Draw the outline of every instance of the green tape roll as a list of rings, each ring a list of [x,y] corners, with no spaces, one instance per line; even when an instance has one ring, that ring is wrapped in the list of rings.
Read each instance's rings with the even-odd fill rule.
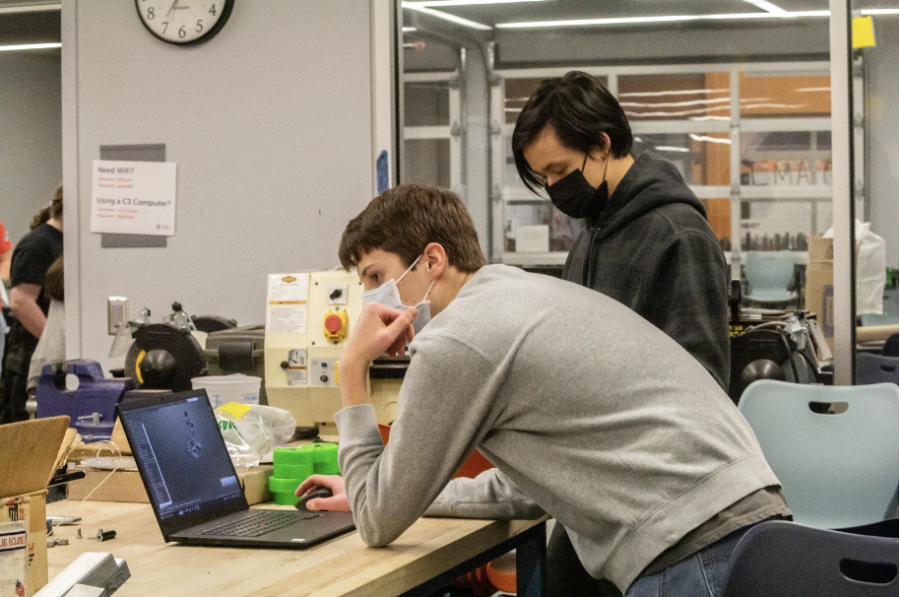
[[[293,493],[304,479],[293,479],[271,476],[269,479],[269,488],[272,493]]]
[[[321,465],[317,463],[315,467],[315,474],[324,475],[340,475],[340,471],[339,466],[335,463],[322,463]]]
[[[273,462],[276,466],[280,464],[293,465],[313,465],[315,461],[313,453],[309,449],[304,449],[304,446],[276,448],[273,453]]]
[[[304,480],[315,473],[314,465],[300,464],[296,465],[284,464],[276,464],[274,467],[273,476],[275,477],[287,479],[299,479]]]
[[[274,498],[275,504],[280,505],[294,505],[300,501],[300,497],[293,495],[293,493],[275,493]]]
[[[317,463],[337,462],[338,447],[337,444],[329,443],[311,443],[298,446],[299,449],[305,452],[311,453],[313,457],[314,463],[319,464]]]

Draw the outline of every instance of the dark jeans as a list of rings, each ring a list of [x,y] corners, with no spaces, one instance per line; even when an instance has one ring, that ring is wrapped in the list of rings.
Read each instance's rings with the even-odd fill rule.
[[[700,597],[720,597],[725,584],[729,561],[741,537],[754,525],[750,525],[737,530],[716,542],[700,550],[690,557],[655,574],[639,577],[628,589],[625,597],[679,597],[683,596]]]
[[[609,581],[596,579],[590,576],[581,563],[562,524],[555,522],[548,544],[547,555],[548,577],[547,581],[548,595],[554,596],[577,597],[621,597],[622,593]]]
[[[730,558],[738,542],[753,524],[737,530],[686,559],[656,574],[639,577],[629,588],[624,597],[677,597],[688,596],[719,597],[723,588]],[[548,546],[548,595],[574,597],[607,597],[616,596],[621,597],[622,593],[609,581],[595,579],[588,574],[581,564],[562,525],[556,522]]]

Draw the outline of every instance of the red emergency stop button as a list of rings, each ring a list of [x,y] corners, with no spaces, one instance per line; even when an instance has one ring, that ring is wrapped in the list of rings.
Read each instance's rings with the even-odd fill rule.
[[[332,314],[327,316],[324,324],[327,331],[331,334],[336,334],[340,331],[343,326],[343,320],[338,314]]]
[[[349,329],[349,325],[348,314],[346,310],[332,311],[325,312],[324,325],[324,335],[327,340],[335,344],[337,344],[347,337]]]

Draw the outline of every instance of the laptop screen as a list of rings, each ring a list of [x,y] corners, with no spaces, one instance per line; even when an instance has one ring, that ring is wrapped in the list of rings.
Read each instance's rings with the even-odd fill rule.
[[[164,536],[227,513],[247,508],[240,484],[204,389],[121,403],[120,415],[133,453],[138,464],[150,499],[154,506]]]

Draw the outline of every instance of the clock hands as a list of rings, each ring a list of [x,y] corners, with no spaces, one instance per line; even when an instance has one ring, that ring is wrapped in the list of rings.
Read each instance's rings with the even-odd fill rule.
[[[204,1],[200,2],[188,0],[171,0],[170,2],[155,0],[147,4],[152,4],[144,14],[142,0],[137,0],[138,13],[145,27],[155,36],[165,42],[180,45],[187,45],[205,41],[215,35],[228,18],[235,0],[215,0],[211,2]],[[169,4],[168,8],[162,13],[165,4]],[[205,23],[207,17],[211,23]]]
[[[190,10],[190,6],[178,6],[179,0],[174,0],[172,5],[166,14],[166,19],[170,16],[174,10]]]

